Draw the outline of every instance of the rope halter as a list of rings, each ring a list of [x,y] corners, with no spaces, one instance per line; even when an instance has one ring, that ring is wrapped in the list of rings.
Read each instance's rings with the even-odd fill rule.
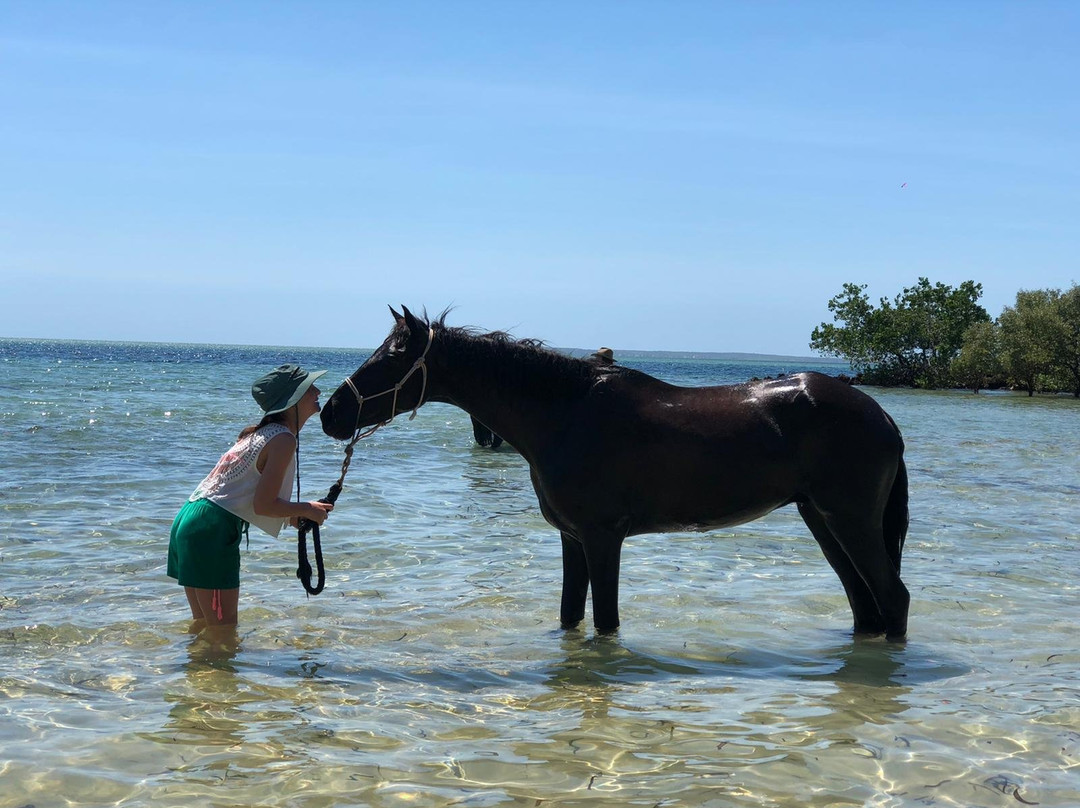
[[[429,327],[427,343],[422,353],[416,360],[400,381],[390,388],[366,397],[361,395],[351,377],[346,378],[345,384],[352,391],[357,402],[356,424],[350,446],[359,440],[372,434],[378,429],[388,424],[397,416],[397,401],[399,392],[409,380],[417,371],[421,371],[422,383],[419,397],[409,417],[409,421],[414,419],[420,406],[424,403],[427,383],[427,373],[426,358],[433,341],[433,328]],[[365,401],[393,393],[389,418],[374,425],[361,434],[359,426],[362,409]]]

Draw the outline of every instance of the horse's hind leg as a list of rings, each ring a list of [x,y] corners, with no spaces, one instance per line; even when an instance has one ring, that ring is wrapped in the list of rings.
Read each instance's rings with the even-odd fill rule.
[[[886,550],[883,531],[881,511],[858,515],[827,512],[824,518],[830,531],[871,593],[884,620],[886,636],[890,639],[902,639],[906,634],[910,596]]]
[[[879,610],[871,592],[838,542],[827,525],[823,516],[809,503],[798,503],[798,510],[817,541],[824,555],[843,585],[854,619],[854,633],[859,634],[882,634],[886,629],[884,618]]]
[[[573,628],[584,619],[590,580],[587,560],[583,544],[565,532],[561,532],[562,545],[563,579],[560,616],[563,628]]]

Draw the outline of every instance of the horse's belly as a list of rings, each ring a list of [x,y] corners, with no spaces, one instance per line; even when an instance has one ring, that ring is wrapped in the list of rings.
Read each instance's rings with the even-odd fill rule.
[[[665,513],[635,514],[631,521],[630,535],[663,532],[703,532],[735,526],[759,519],[777,508],[787,504],[789,499],[766,503],[760,503],[755,506],[729,510],[715,514],[698,513],[692,516],[687,514]]]

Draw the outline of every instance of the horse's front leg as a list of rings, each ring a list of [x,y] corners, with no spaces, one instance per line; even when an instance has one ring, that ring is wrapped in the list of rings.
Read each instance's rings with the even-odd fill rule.
[[[584,618],[590,579],[588,565],[584,548],[580,541],[563,531],[561,534],[562,546],[563,578],[560,617],[563,628],[575,628]]]
[[[588,564],[588,574],[592,592],[594,623],[597,633],[613,633],[618,629],[620,622],[618,605],[621,550],[623,538],[609,535],[598,536],[594,535],[583,540],[584,550]]]

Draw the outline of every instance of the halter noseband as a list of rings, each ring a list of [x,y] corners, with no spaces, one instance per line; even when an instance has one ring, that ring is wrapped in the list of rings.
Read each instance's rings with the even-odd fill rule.
[[[398,383],[391,388],[366,397],[361,395],[351,377],[346,378],[345,383],[355,396],[357,403],[357,414],[351,444],[374,433],[378,429],[392,421],[397,413],[397,402],[398,394],[410,378],[419,370],[422,375],[422,384],[419,397],[408,419],[413,420],[423,402],[427,381],[426,357],[433,342],[433,328],[429,327],[428,339],[424,351]],[[389,418],[376,424],[361,434],[359,426],[362,408],[365,401],[387,395],[392,393],[393,397]]]

